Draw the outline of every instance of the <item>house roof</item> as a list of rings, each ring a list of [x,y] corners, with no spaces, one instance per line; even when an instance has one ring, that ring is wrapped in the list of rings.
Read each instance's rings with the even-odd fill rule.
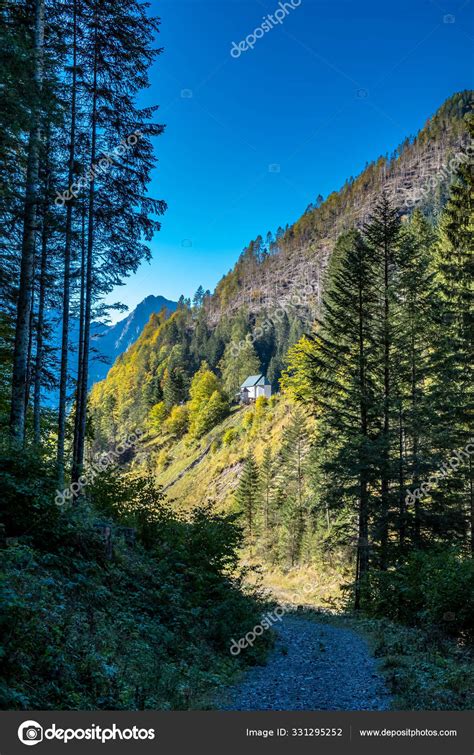
[[[258,385],[262,386],[267,385],[271,385],[264,374],[257,375],[249,376],[244,382],[241,386],[241,390],[245,388],[253,387]]]

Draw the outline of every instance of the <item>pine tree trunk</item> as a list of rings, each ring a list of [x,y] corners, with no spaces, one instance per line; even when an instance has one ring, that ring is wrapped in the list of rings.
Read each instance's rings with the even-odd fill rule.
[[[28,349],[30,338],[30,322],[32,303],[34,272],[36,222],[36,209],[38,198],[39,155],[41,136],[41,112],[40,101],[43,77],[44,35],[44,0],[36,0],[34,39],[34,104],[32,110],[32,126],[29,137],[22,244],[20,280],[17,307],[15,339],[13,362],[11,410],[10,419],[10,429],[13,439],[18,443],[23,442],[25,429],[25,411],[28,362]]]
[[[27,361],[25,385],[24,410],[25,421],[23,431],[23,443],[26,443],[27,423],[27,414],[29,402],[32,373],[32,352],[34,328],[34,301],[35,287],[36,265],[36,253],[33,268],[33,288],[31,302],[29,328],[29,333],[27,355]],[[36,251],[36,243],[35,245],[35,253]]]
[[[69,329],[70,287],[70,278],[72,230],[73,197],[66,201],[66,217],[63,288],[63,308],[59,400],[58,425],[57,459],[58,485],[61,490],[64,486],[64,454],[67,400]],[[74,2],[73,9],[73,65],[71,103],[71,116],[68,173],[68,188],[72,185],[74,175],[75,153],[76,110],[77,46],[77,11],[76,2]]]
[[[96,14],[95,21],[95,35],[94,58],[92,114],[91,123],[92,132],[91,143],[91,163],[92,175],[89,185],[87,244],[85,294],[84,329],[81,377],[81,389],[78,422],[78,430],[76,456],[73,469],[73,481],[77,481],[81,473],[84,459],[84,451],[86,431],[87,406],[88,367],[90,347],[90,332],[92,308],[94,223],[95,180],[93,170],[96,158],[97,118],[97,97],[98,39],[97,31],[98,19]]]
[[[84,347],[84,329],[85,307],[85,279],[86,257],[86,208],[83,202],[82,207],[81,253],[81,270],[80,293],[79,328],[76,388],[74,426],[73,457],[72,478],[76,481],[79,475],[77,465],[80,422],[80,408],[82,400],[82,378]]]
[[[362,583],[369,571],[368,544],[368,489],[365,470],[361,472],[360,483],[359,517],[358,526],[358,537],[356,567],[355,591],[354,610],[360,610],[362,603]]]
[[[41,240],[41,250],[39,283],[36,348],[34,389],[33,408],[33,423],[34,443],[39,445],[41,438],[41,387],[43,367],[44,351],[44,335],[43,337],[45,303],[47,280],[46,281],[49,228],[49,213],[48,208],[50,181],[50,173],[49,166],[47,166],[44,187],[42,227]],[[46,155],[49,155],[49,137],[46,146]]]
[[[42,236],[42,246],[40,267],[39,290],[39,296],[37,320],[36,354],[35,361],[35,372],[33,402],[33,424],[34,444],[39,445],[41,437],[41,384],[43,367],[44,351],[44,339],[43,335],[44,321],[45,294],[46,284],[45,280],[46,274],[46,269],[47,249],[44,230]]]

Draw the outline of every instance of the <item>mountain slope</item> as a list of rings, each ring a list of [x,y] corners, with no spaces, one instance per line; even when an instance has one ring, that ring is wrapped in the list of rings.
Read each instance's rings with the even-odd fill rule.
[[[232,271],[223,277],[208,305],[210,319],[215,324],[223,313],[235,311],[244,306],[251,312],[273,309],[290,296],[292,292],[309,284],[314,286],[318,299],[325,267],[337,237],[344,231],[361,224],[367,219],[376,198],[383,189],[393,204],[404,213],[410,213],[415,206],[431,217],[436,216],[446,200],[452,175],[449,162],[468,141],[464,120],[465,113],[470,112],[473,93],[467,90],[451,96],[427,122],[415,137],[409,137],[390,155],[382,156],[375,160],[356,178],[350,177],[341,189],[330,194],[325,201],[310,205],[302,216],[290,227],[279,229],[271,242],[264,244],[261,237],[251,242]]]
[[[348,180],[342,189],[307,210],[295,224],[285,230],[281,229],[264,242],[260,236],[249,244],[232,270],[219,283],[214,294],[205,297],[200,308],[181,307],[167,320],[152,316],[142,335],[116,363],[105,380],[95,386],[91,394],[91,408],[94,413],[98,445],[108,444],[120,428],[122,433],[132,432],[138,427],[150,430],[151,411],[163,404],[166,412],[186,401],[192,377],[204,361],[227,381],[226,390],[232,395],[235,384],[249,365],[248,375],[264,370],[276,389],[288,348],[298,340],[318,312],[326,267],[338,235],[344,230],[364,222],[377,196],[383,191],[396,203],[402,216],[409,214],[414,207],[420,207],[427,217],[434,218],[445,202],[453,172],[448,162],[468,144],[464,116],[470,109],[471,93],[466,91],[455,95],[445,102],[414,139],[407,138],[391,157],[381,158],[369,165],[357,178]],[[250,338],[252,346],[245,346],[244,338]]]

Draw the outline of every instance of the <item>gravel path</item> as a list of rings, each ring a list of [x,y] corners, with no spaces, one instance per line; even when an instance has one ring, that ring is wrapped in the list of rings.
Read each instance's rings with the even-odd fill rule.
[[[225,710],[387,710],[390,706],[390,698],[364,639],[352,630],[342,629],[292,614],[285,616],[273,626],[279,637],[266,665],[251,668],[245,675],[241,682],[229,688],[226,702],[219,707]]]

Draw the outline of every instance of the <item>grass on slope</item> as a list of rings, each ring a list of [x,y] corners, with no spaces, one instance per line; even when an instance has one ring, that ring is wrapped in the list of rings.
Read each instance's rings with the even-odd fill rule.
[[[244,460],[250,452],[261,462],[265,448],[269,447],[274,457],[280,450],[284,428],[288,422],[293,408],[289,398],[276,394],[267,403],[242,407],[236,407],[226,419],[198,441],[193,441],[186,437],[177,442],[161,437],[149,440],[146,450],[153,460],[157,484],[163,487],[169,500],[173,500],[177,508],[189,512],[206,500],[213,500],[216,510],[226,512],[235,511],[234,491],[238,483]],[[345,602],[344,590],[340,587],[351,579],[343,557],[320,563],[315,555],[311,564],[291,568],[281,564],[270,563],[262,545],[258,540],[245,546],[241,554],[241,564],[248,569],[248,582],[265,589],[273,599],[283,603],[340,610]]]
[[[226,419],[198,441],[190,440],[187,436],[175,443],[156,439],[148,444],[148,451],[159,444],[160,452],[155,452],[154,459],[157,483],[166,488],[168,498],[177,500],[183,509],[190,509],[206,500],[214,500],[218,509],[229,510],[233,505],[233,493],[237,484],[242,463],[249,452],[254,452],[258,463],[261,461],[265,447],[269,445],[272,451],[276,452],[280,445],[282,430],[290,412],[289,402],[274,396],[264,407],[258,408],[252,406],[236,408]],[[195,463],[207,448],[209,449],[201,462]],[[182,473],[194,464],[188,475]]]

